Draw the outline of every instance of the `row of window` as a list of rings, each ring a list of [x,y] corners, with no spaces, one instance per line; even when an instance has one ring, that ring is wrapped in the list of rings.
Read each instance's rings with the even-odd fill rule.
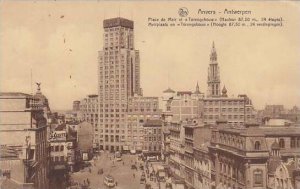
[[[126,106],[126,104],[113,103],[107,104],[102,104],[101,102],[100,106],[101,108],[104,107],[106,108],[111,107],[116,107],[116,108],[120,107],[125,108]]]
[[[53,156],[55,157],[51,157],[51,161],[54,162],[64,162],[65,160],[64,156]]]
[[[244,113],[244,108],[221,108],[221,111],[224,112],[239,112]],[[204,112],[219,112],[220,109],[218,108],[204,108]],[[250,112],[250,108],[247,108],[246,111],[249,112]]]
[[[244,119],[244,115],[222,115],[222,118],[227,119]],[[218,115],[204,115],[204,119],[208,119],[212,120],[214,119],[218,119],[221,117]],[[255,115],[247,115],[246,118],[248,119],[255,118]]]
[[[118,26],[120,27],[106,28],[104,30],[106,35],[109,31],[109,33],[113,33],[113,31],[129,31],[133,29],[122,27]]]
[[[136,108],[134,109],[129,109],[129,112],[134,112],[132,111],[138,112],[136,111],[145,112],[143,111],[149,112],[153,112],[151,111],[155,112],[158,110],[156,108],[152,109],[148,109],[140,108],[141,109]]]
[[[161,145],[150,145],[148,146],[144,146],[143,148],[144,150],[153,151],[160,151],[161,149]]]
[[[230,101],[232,100],[226,101],[227,100],[222,101],[208,100],[206,101],[204,101],[204,105],[219,105],[221,103],[223,105],[244,105],[244,101],[242,100],[237,100],[239,101],[235,100]]]
[[[161,137],[151,136],[145,136],[144,139],[144,141],[151,141],[149,142],[154,141],[154,142],[157,141],[161,141]]]
[[[51,148],[51,152],[57,152],[64,151],[64,145],[55,145],[57,146],[53,146],[49,147]]]

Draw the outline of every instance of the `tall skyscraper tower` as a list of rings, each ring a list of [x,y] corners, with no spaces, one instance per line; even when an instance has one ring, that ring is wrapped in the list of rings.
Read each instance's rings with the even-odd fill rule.
[[[213,43],[212,48],[210,56],[210,62],[208,70],[208,79],[207,83],[208,87],[208,97],[216,97],[220,96],[220,79],[219,68],[217,60],[217,55],[215,47],[214,42]]]
[[[95,127],[94,143],[101,149],[108,150],[122,150],[123,145],[125,144],[127,133],[127,126],[126,122],[128,98],[135,95],[141,95],[142,91],[140,87],[140,64],[139,51],[134,49],[134,25],[133,21],[118,17],[119,18],[106,19],[103,23],[104,32],[103,39],[103,50],[99,52],[98,83],[99,113],[98,122],[99,128]]]

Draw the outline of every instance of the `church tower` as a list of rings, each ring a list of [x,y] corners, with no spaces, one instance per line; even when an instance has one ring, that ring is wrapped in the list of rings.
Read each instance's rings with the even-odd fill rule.
[[[215,47],[214,42],[213,43],[212,48],[210,56],[210,62],[208,70],[208,78],[207,82],[208,88],[208,97],[216,97],[220,96],[220,79],[219,68],[217,60],[217,55]]]

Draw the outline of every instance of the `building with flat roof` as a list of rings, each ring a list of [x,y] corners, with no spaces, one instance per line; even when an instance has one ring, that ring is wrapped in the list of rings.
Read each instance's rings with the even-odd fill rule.
[[[134,22],[127,19],[118,17],[118,18],[105,19],[103,22],[104,35],[103,46],[103,50],[99,52],[98,81],[99,109],[99,126],[98,135],[95,134],[95,143],[99,144],[99,148],[104,150],[117,151],[122,150],[124,145],[126,144],[126,126],[128,98],[137,95],[142,95],[142,90],[140,86],[140,62],[139,51],[134,49]],[[105,130],[109,130],[109,133],[100,133]]]
[[[148,119],[143,125],[143,139],[144,137],[143,146],[143,155],[147,157],[148,156],[155,156],[159,157],[161,156],[162,142],[162,135],[163,137],[162,128],[162,121],[159,119]]]
[[[93,148],[98,149],[99,149],[99,142],[102,141],[103,141],[103,128],[100,128],[98,123],[99,119],[99,110],[98,95],[93,94],[89,95],[80,101],[80,105],[79,120],[88,122],[89,123],[92,125],[93,135],[92,137],[93,141]]]
[[[14,150],[18,152],[16,166],[13,164],[5,168],[9,170],[12,176],[16,174],[19,176],[15,179],[21,183],[32,183],[35,188],[43,188],[47,189],[49,186],[48,180],[49,168],[49,144],[47,140],[47,121],[44,115],[43,107],[40,103],[40,99],[28,94],[15,92],[3,93],[3,91],[0,95],[0,144],[2,148]],[[21,172],[16,170],[15,174],[14,172],[16,167],[23,167]],[[5,164],[1,164],[0,169],[2,169]]]
[[[128,98],[128,102],[127,125],[126,134],[127,138],[126,141],[126,145],[123,146],[123,150],[128,150],[142,152],[143,148],[144,134],[144,129],[143,125],[150,119],[158,119],[160,118],[161,110],[160,112],[158,105],[159,107],[158,97],[151,97],[136,96]]]

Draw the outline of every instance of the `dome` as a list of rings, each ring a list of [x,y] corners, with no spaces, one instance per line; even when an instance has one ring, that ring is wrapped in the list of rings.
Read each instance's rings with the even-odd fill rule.
[[[227,90],[225,86],[225,84],[222,90],[222,95],[223,97],[227,97]]]
[[[164,91],[162,92],[165,93],[175,93],[175,91],[170,88],[169,88]]]
[[[276,141],[272,143],[274,144],[271,145],[271,149],[274,150],[278,149],[279,151],[280,147],[279,145]]]

